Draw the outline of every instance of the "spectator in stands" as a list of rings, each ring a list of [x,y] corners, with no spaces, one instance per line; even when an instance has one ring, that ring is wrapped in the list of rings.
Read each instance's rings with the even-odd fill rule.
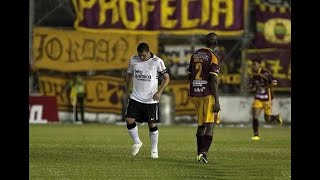
[[[67,91],[69,95],[70,101],[72,105],[73,109],[74,117],[74,123],[79,124],[85,123],[84,122],[84,102],[86,95],[85,87],[85,83],[83,79],[80,75],[77,75],[75,78],[68,81],[62,92]],[[81,119],[78,118],[78,114],[79,110],[80,112]]]
[[[191,55],[188,71],[189,78],[190,82],[189,94],[191,101],[195,106],[196,113],[198,120],[198,126],[196,135],[197,141],[197,161],[200,162],[208,163],[207,154],[212,143],[213,135],[214,123],[220,124],[220,106],[218,92],[218,77],[220,69],[219,66],[219,59],[217,55],[215,55],[213,50],[216,46],[218,37],[215,33],[210,33],[205,36],[204,42],[206,47],[199,49]]]
[[[261,67],[261,61],[257,59],[253,59],[252,62],[252,75],[249,81],[249,85],[248,89],[251,90],[255,89],[256,92],[254,100],[252,106],[252,121],[253,131],[254,137],[253,135],[252,140],[258,140],[260,139],[258,130],[259,124],[258,117],[262,110],[264,111],[264,118],[267,123],[271,123],[276,122],[280,124],[281,125],[282,124],[282,120],[280,114],[274,115],[272,115],[272,102],[273,96],[272,91],[272,87],[277,85],[277,81],[267,69]]]
[[[169,83],[170,79],[169,75],[162,59],[158,57],[149,51],[149,47],[147,43],[140,43],[137,48],[138,54],[131,57],[128,68],[126,78],[125,91],[126,99],[129,99],[129,90],[132,83],[132,91],[127,108],[125,119],[127,126],[128,131],[130,135],[134,142],[132,149],[132,154],[133,156],[137,155],[143,143],[139,138],[138,129],[136,122],[141,122],[139,123],[147,122],[149,127],[149,132],[151,143],[151,158],[158,158],[158,141],[159,133],[157,125],[159,121],[159,103],[160,97],[166,87]],[[158,76],[163,76],[163,80],[159,88],[158,86]]]

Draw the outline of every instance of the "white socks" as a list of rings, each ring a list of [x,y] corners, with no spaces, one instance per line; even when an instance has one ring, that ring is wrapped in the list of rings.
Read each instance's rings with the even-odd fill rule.
[[[128,131],[134,142],[134,144],[138,144],[142,142],[141,141],[138,134],[138,126],[135,127],[129,130]]]
[[[149,130],[149,134],[151,143],[151,152],[158,152],[158,143],[159,131],[158,130],[151,132]],[[135,127],[129,130],[128,131],[130,135],[134,142],[134,144],[138,144],[142,142],[141,141],[138,134],[138,126]]]
[[[149,131],[150,138],[151,142],[151,152],[158,152],[158,138],[159,134],[158,130],[151,132]]]

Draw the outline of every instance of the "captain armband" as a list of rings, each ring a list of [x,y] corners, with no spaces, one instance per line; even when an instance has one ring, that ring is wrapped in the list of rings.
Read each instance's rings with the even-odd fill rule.
[[[161,75],[163,75],[167,73],[167,69],[164,70],[158,73]]]

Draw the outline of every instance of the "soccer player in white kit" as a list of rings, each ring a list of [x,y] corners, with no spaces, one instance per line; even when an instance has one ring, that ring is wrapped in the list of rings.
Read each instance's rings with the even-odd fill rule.
[[[133,156],[137,155],[140,149],[143,144],[139,137],[138,131],[138,127],[135,122],[141,122],[139,123],[147,122],[149,127],[149,132],[151,143],[151,158],[158,158],[158,141],[159,133],[157,125],[159,121],[159,103],[160,97],[163,91],[169,83],[170,79],[169,75],[162,59],[158,57],[149,51],[149,46],[145,43],[140,43],[137,48],[138,55],[135,55],[131,57],[128,68],[126,77],[125,92],[126,99],[130,98],[129,99],[129,102],[125,116],[125,119],[127,126],[128,131],[134,143],[132,147],[132,154]],[[163,79],[161,83],[160,87],[158,87],[158,77],[163,75]],[[132,83],[132,92],[129,97],[129,90]]]

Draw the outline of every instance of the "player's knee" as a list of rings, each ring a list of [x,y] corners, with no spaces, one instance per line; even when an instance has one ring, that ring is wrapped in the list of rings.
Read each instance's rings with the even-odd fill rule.
[[[134,122],[130,124],[127,123],[127,128],[128,130],[132,129],[136,127],[136,123]]]
[[[128,126],[128,124],[130,124],[135,123],[135,119],[129,118],[125,118],[125,120]]]
[[[150,128],[152,128],[157,126],[157,124],[155,123],[150,123],[149,121],[148,126]]]
[[[203,136],[204,135],[205,127],[206,126],[202,125],[200,127],[199,125],[197,131],[196,136]]]
[[[206,127],[205,135],[210,136],[212,136],[213,132],[214,124],[212,123],[208,123],[207,122]]]
[[[159,130],[158,129],[157,125],[153,126],[155,127],[149,127],[149,131],[152,132]]]

